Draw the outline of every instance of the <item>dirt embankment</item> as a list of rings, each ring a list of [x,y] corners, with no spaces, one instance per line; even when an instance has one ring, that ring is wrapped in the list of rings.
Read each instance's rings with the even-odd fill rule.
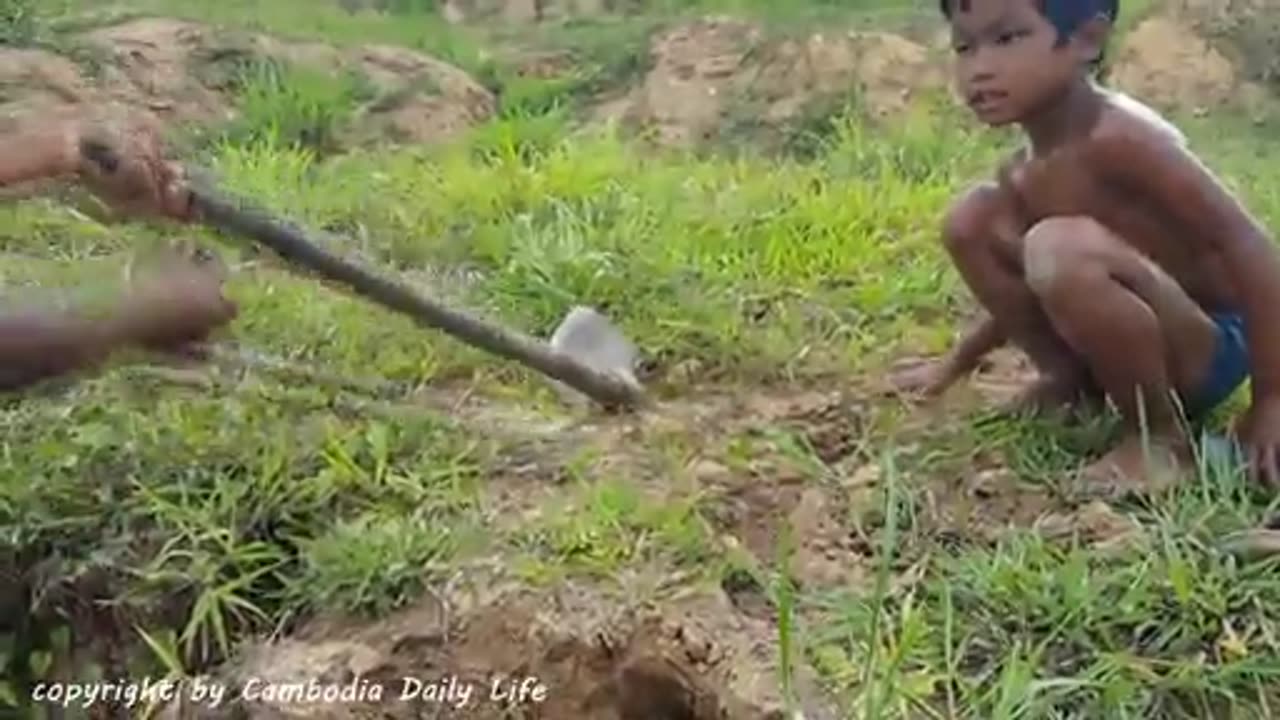
[[[190,22],[152,18],[99,28],[69,39],[67,54],[33,49],[0,49],[0,114],[11,115],[51,109],[69,111],[110,101],[145,112],[168,124],[216,125],[236,118],[242,70],[268,58],[330,73],[355,73],[369,90],[341,131],[350,143],[375,138],[406,142],[443,142],[494,114],[498,99],[459,68],[407,49],[375,45],[342,49],[319,43],[289,42],[263,35],[230,32]],[[920,98],[949,90],[945,38],[920,39],[886,32],[836,31],[786,37],[772,36],[760,24],[732,18],[711,17],[661,30],[650,41],[648,70],[636,86],[617,88],[591,108],[594,120],[615,120],[666,145],[694,145],[745,128],[747,138],[800,126],[850,100],[873,118],[895,117],[911,108]],[[1111,48],[1111,83],[1160,109],[1195,112],[1232,105],[1260,117],[1270,114],[1274,56],[1256,53],[1258,43],[1268,47],[1268,15],[1257,8],[1274,0],[1184,0],[1143,19]],[[628,10],[607,0],[453,0],[442,10],[462,22],[502,16],[523,23]],[[558,63],[544,74],[554,77],[574,70],[557,54]]]
[[[895,34],[872,32],[816,34],[798,38],[768,38],[760,25],[730,18],[709,18],[662,32],[651,42],[651,68],[641,84],[597,108],[597,117],[618,120],[630,127],[651,132],[659,143],[685,146],[715,137],[725,126],[745,123],[756,127],[777,128],[802,121],[811,113],[829,109],[829,103],[852,99],[876,118],[904,112],[919,95],[946,89],[943,68],[929,47]]]
[[[825,32],[786,38],[770,37],[761,25],[737,19],[716,17],[670,28],[652,39],[649,71],[637,87],[626,89],[595,109],[596,118],[620,121],[624,126],[648,133],[661,144],[687,146],[706,141],[737,125],[775,131],[797,126],[849,100],[871,118],[894,118],[908,111],[923,97],[949,92],[949,56],[945,36],[926,39],[873,31]],[[1165,112],[1202,113],[1211,108],[1229,108],[1262,119],[1274,112],[1274,100],[1265,85],[1280,74],[1266,68],[1277,61],[1248,50],[1261,39],[1241,33],[1241,12],[1204,9],[1191,2],[1191,7],[1171,6],[1149,16],[1112,44],[1110,84]],[[1257,15],[1257,22],[1265,24],[1272,15]]]
[[[1110,79],[1113,85],[1158,108],[1200,114],[1213,109],[1230,108],[1263,119],[1274,112],[1274,101],[1266,86],[1274,71],[1268,69],[1275,61],[1274,52],[1261,54],[1254,51],[1253,45],[1261,41],[1273,48],[1275,40],[1280,39],[1280,25],[1268,35],[1267,22],[1275,23],[1280,14],[1280,4],[1272,2],[1271,15],[1263,14],[1259,9],[1265,2],[1257,0],[1242,3],[1231,0],[1184,0],[1168,3],[1155,13],[1137,23],[1112,49],[1113,63]]]
[[[237,92],[242,72],[261,60],[281,61],[332,74],[354,72],[368,84],[370,99],[354,114],[351,126],[343,129],[356,137],[377,136],[399,141],[428,142],[444,140],[492,115],[496,103],[491,93],[459,69],[431,57],[401,48],[372,45],[343,50],[319,43],[290,43],[267,36],[225,31],[186,21],[148,18],[96,29],[70,40],[68,45],[77,49],[73,57],[35,49],[0,49],[0,113],[17,118],[45,112],[73,112],[108,103],[150,114],[167,125],[215,125],[233,120],[238,114]]]

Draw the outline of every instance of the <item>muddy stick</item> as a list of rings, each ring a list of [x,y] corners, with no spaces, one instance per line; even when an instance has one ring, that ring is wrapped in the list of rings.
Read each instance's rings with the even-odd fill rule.
[[[259,210],[245,208],[209,190],[194,192],[193,202],[198,217],[202,222],[225,232],[251,239],[267,247],[287,261],[345,286],[376,303],[409,316],[419,324],[443,331],[471,345],[491,353],[520,363],[579,391],[606,407],[635,406],[644,402],[641,389],[613,375],[599,372],[535,339],[447,307],[416,293],[405,285],[380,276],[326,250],[306,237],[301,229]]]

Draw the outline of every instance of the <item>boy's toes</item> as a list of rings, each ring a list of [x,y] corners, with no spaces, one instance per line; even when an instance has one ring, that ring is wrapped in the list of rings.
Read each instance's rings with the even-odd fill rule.
[[[1125,443],[1098,460],[1082,469],[1075,480],[1075,491],[1084,498],[1114,501],[1160,494],[1177,484],[1183,470],[1183,459],[1176,450],[1157,443],[1152,443],[1148,450],[1137,443]]]

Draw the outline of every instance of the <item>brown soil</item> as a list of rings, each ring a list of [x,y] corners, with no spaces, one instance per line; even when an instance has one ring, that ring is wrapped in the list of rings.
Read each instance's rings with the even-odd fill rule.
[[[1275,17],[1280,7],[1272,0],[1180,0],[1169,3],[1136,25],[1113,51],[1114,62],[1110,80],[1116,87],[1164,110],[1187,111],[1199,114],[1223,107],[1238,108],[1260,120],[1274,112],[1274,102],[1264,85],[1276,77],[1275,43],[1280,33]]]
[[[343,50],[316,43],[291,43],[260,35],[232,33],[186,21],[148,18],[93,30],[76,39],[92,62],[80,63],[40,50],[0,49],[0,111],[9,116],[35,116],[51,110],[73,112],[113,102],[173,125],[194,124],[205,126],[231,120],[236,114],[233,86],[237,69],[250,59],[277,59],[332,73],[353,70],[365,76],[375,90],[376,98],[358,111],[355,126],[347,129],[353,139],[387,138],[407,142],[434,142],[446,140],[493,114],[496,104],[491,94],[459,69],[416,52],[398,48],[371,46]]]
[[[1195,110],[1219,105],[1231,99],[1239,92],[1237,71],[1228,59],[1198,36],[1185,24],[1174,18],[1159,16],[1143,21],[1127,36],[1118,50],[1111,79],[1115,86],[1155,105]]]
[[[215,680],[240,696],[213,712],[207,703],[168,708],[171,718],[225,718],[243,711],[248,718],[389,719],[429,717],[582,719],[587,720],[700,720],[785,718],[784,706],[777,692],[774,633],[768,622],[740,614],[720,590],[690,590],[647,601],[629,601],[582,585],[549,592],[512,588],[430,601],[374,624],[316,623],[308,632],[279,643],[254,645],[234,671]],[[299,703],[266,697],[265,686],[281,688],[313,680],[326,686],[351,686],[361,693],[355,703]],[[835,718],[816,696],[812,678],[802,673],[797,682],[807,718]],[[495,696],[493,687],[527,678],[529,690],[542,689],[516,701]]]
[[[625,97],[612,99],[597,108],[597,117],[620,119],[627,124],[650,130],[660,144],[687,145],[711,138],[740,114],[752,122],[776,127],[802,119],[805,114],[831,101],[854,96],[873,117],[893,116],[908,109],[910,100],[921,93],[945,88],[945,81],[928,48],[898,35],[870,32],[865,33],[817,34],[801,39],[770,40],[757,25],[729,18],[710,18],[659,34],[652,42],[652,68],[641,85]]]

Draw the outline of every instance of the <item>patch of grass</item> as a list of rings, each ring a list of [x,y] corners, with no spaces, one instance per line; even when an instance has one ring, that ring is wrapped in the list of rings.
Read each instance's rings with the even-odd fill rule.
[[[1199,482],[1158,507],[1135,511],[1148,527],[1146,538],[1124,552],[1100,553],[1083,546],[1054,545],[1028,532],[1015,533],[995,547],[932,556],[922,577],[889,594],[883,581],[893,563],[893,513],[889,511],[877,587],[814,600],[833,621],[815,630],[809,651],[831,680],[846,685],[859,717],[1041,717],[1220,717],[1224,712],[1265,713],[1280,665],[1273,635],[1279,616],[1273,610],[1279,588],[1269,563],[1245,565],[1213,548],[1222,531],[1255,524],[1260,516],[1239,474],[1205,466]]]
[[[374,96],[367,80],[352,71],[335,73],[271,61],[264,60],[248,63],[236,81],[239,116],[220,138],[220,142],[244,146],[268,141],[272,147],[312,149],[322,154],[340,149],[339,139],[346,122],[360,103],[370,100]]]
[[[538,114],[557,109],[570,109],[608,93],[622,91],[633,85],[650,68],[649,45],[651,35],[662,22],[656,18],[644,16],[636,18],[578,18],[543,29],[522,33],[521,41],[533,47],[532,51],[514,53],[513,60],[499,64],[495,79],[499,92],[502,115]],[[538,57],[537,53],[542,53],[553,72],[529,76],[526,66]],[[500,42],[503,36],[499,33],[496,39]]]
[[[567,501],[551,503],[542,514],[545,519],[520,531],[516,543],[529,554],[523,572],[531,578],[559,576],[563,572],[578,572],[607,577],[615,575],[629,565],[638,565],[665,557],[678,564],[705,561],[711,556],[706,529],[693,501],[656,502],[633,485],[618,481],[602,480],[582,483]]]
[[[297,593],[319,609],[379,616],[420,598],[433,571],[437,574],[450,559],[453,539],[451,528],[437,524],[429,518],[383,514],[367,514],[337,525],[324,535],[305,542],[301,549],[303,569],[296,583]]]
[[[39,25],[37,17],[37,6],[35,0],[0,0],[0,46],[8,45],[19,46],[31,44],[37,37]]]
[[[430,3],[410,0],[396,4],[395,12],[348,11],[337,1],[284,0],[268,3],[246,0],[209,3],[198,0],[118,0],[109,7],[117,14],[174,17],[216,25],[224,28],[266,33],[287,39],[320,41],[346,47],[367,44],[386,44],[411,48],[442,59],[477,75],[486,74],[489,65],[473,31],[449,25]],[[67,13],[96,14],[107,10],[98,0],[62,0]]]

